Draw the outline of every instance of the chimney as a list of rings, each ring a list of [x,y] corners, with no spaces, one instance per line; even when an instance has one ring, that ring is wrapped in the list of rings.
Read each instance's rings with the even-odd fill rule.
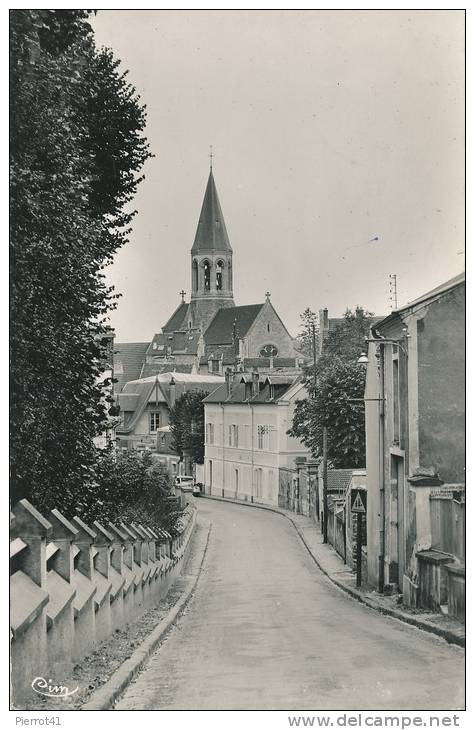
[[[225,378],[227,394],[227,397],[231,397],[230,396],[232,392],[233,377],[233,373],[231,369],[227,368],[225,372]]]
[[[319,322],[318,345],[318,351],[321,355],[323,352],[324,342],[329,330],[329,326],[328,309],[324,308],[323,310],[319,310]]]
[[[173,408],[175,404],[176,396],[176,384],[175,380],[172,375],[169,383],[170,389],[170,407]]]
[[[257,371],[253,371],[252,374],[252,397],[258,395],[259,391],[259,372]]]
[[[328,309],[325,307],[324,309],[319,311],[320,326],[320,330],[328,330],[329,325],[328,320]]]

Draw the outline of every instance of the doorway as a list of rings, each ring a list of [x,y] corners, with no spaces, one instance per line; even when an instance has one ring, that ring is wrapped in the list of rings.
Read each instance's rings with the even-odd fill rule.
[[[403,578],[406,566],[405,553],[405,491],[404,456],[391,454],[391,489],[393,498],[396,502],[395,517],[395,525],[397,533],[396,539],[397,551],[397,579],[399,591],[403,591]]]

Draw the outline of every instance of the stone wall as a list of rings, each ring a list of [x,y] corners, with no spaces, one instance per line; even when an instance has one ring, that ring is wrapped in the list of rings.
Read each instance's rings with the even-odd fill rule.
[[[253,358],[258,357],[261,350],[265,345],[271,344],[276,346],[278,350],[278,357],[283,358],[294,358],[296,355],[292,339],[286,329],[270,302],[266,302],[249,331],[244,339],[245,357]]]
[[[15,507],[11,516],[10,573],[11,674],[12,702],[17,709],[31,693],[33,680],[39,676],[57,685],[72,668],[105,641],[112,632],[141,617],[142,613],[162,600],[181,569],[195,522],[195,508],[188,506],[180,517],[178,536],[174,537],[162,530],[157,532],[136,524],[94,522],[91,527],[75,516],[70,522],[56,509],[45,518],[26,500],[21,500]]]
[[[460,286],[430,305],[425,316],[417,320],[417,342],[418,348],[419,464],[426,466],[433,466],[443,482],[465,482],[465,286]]]

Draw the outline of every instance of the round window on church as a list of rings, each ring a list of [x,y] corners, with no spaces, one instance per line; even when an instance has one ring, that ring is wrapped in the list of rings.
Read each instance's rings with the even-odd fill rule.
[[[271,344],[266,344],[260,351],[260,356],[263,357],[276,357],[278,354],[278,350],[276,346]]]

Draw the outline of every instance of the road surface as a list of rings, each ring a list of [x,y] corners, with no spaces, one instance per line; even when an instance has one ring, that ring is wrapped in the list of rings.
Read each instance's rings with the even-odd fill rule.
[[[380,614],[358,603],[334,586],[318,569],[306,551],[293,527],[282,515],[258,509],[203,499],[198,501],[200,524],[213,523],[207,555],[195,594],[175,626],[116,706],[117,710],[143,709],[164,710],[210,709],[321,710],[327,709],[408,710],[459,709],[463,707],[464,653],[459,647],[449,645],[443,640]]]

